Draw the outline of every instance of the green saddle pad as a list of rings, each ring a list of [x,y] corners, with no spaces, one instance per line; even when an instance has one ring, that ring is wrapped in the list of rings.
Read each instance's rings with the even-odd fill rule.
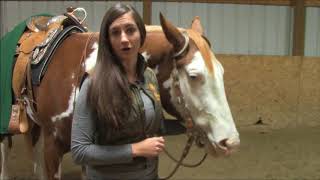
[[[0,110],[0,134],[8,134],[8,126],[11,112],[12,96],[12,74],[13,60],[16,48],[17,43],[25,30],[27,20],[32,17],[37,16],[53,16],[45,13],[43,14],[35,15],[28,18],[14,27],[14,29],[3,36],[0,41],[0,105],[1,103]]]

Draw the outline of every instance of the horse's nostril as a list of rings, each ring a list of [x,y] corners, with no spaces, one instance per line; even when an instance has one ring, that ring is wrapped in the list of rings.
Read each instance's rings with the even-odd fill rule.
[[[227,140],[229,139],[224,139],[220,141],[219,144],[220,145],[223,147],[227,147]]]

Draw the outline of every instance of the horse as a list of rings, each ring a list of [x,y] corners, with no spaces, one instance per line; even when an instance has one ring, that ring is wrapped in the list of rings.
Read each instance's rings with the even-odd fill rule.
[[[223,75],[224,71],[222,66],[212,52],[209,41],[203,35],[203,29],[199,17],[194,18],[190,29],[178,28],[160,14],[161,26],[146,26],[147,32],[146,40],[141,50],[148,64],[156,73],[159,84],[161,101],[165,110],[183,123],[187,128],[187,132],[200,132],[201,138],[197,138],[199,147],[204,147],[205,151],[215,156],[228,155],[227,152],[233,152],[240,144],[239,134],[237,130],[229,107],[224,88]],[[70,151],[70,136],[73,110],[83,77],[93,69],[95,64],[98,46],[98,32],[87,32],[83,33],[75,33],[66,38],[56,50],[39,86],[33,86],[34,98],[36,105],[36,114],[27,114],[36,118],[40,123],[36,124],[29,119],[30,128],[25,135],[34,155],[34,170],[40,179],[61,179],[61,164],[63,155]],[[10,150],[3,139],[1,143],[2,153],[2,165],[1,178],[8,177],[6,165],[7,154]]]

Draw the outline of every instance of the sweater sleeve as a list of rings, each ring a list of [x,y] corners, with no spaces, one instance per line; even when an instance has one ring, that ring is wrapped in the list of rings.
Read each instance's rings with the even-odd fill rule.
[[[91,79],[87,78],[82,85],[81,89],[77,97],[73,118],[72,124],[71,139],[71,152],[73,160],[78,164],[87,165],[106,165],[126,163],[133,161],[132,155],[132,151],[131,144],[118,145],[112,146],[104,145],[100,145],[94,144],[94,134],[96,130],[95,121],[93,118],[92,112],[88,106],[86,101],[87,97],[87,93]]]

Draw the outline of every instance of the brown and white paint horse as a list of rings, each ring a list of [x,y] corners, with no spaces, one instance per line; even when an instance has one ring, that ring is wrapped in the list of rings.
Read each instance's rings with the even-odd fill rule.
[[[148,26],[146,41],[141,51],[148,61],[149,66],[155,69],[158,79],[161,92],[161,100],[166,111],[179,119],[192,119],[194,127],[202,130],[206,135],[204,143],[208,153],[215,155],[229,154],[240,144],[239,136],[232,117],[225,94],[223,78],[223,68],[212,52],[207,41],[202,36],[203,32],[199,18],[195,18],[192,23],[191,29],[178,29],[160,15],[161,26]],[[70,151],[70,138],[72,114],[82,76],[88,71],[94,67],[97,54],[97,33],[78,33],[70,36],[60,45],[54,55],[40,86],[33,87],[37,108],[37,114],[32,114],[42,123],[38,125],[34,124],[26,135],[34,152],[34,169],[40,179],[61,179],[61,163],[64,154]],[[3,140],[1,145],[2,155],[2,164],[1,179],[8,177],[7,164],[9,149]]]

